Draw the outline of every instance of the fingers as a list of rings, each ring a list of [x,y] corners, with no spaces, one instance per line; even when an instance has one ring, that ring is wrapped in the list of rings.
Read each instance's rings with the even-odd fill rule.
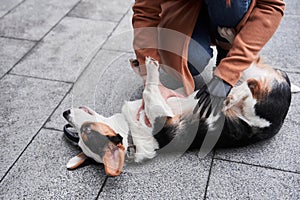
[[[222,108],[224,99],[216,97],[212,97],[208,95],[203,95],[206,97],[201,96],[199,101],[196,107],[194,108],[193,113],[194,115],[200,108],[199,117],[200,118],[204,118],[202,117],[208,118],[212,115],[213,116],[215,116],[220,113],[220,112]],[[201,103],[200,101],[201,99]]]
[[[207,112],[206,111],[205,118],[209,118],[210,115],[212,111],[212,105],[210,105]]]
[[[198,102],[199,108],[201,106],[204,101],[208,98],[209,98],[209,94],[206,92],[202,93],[202,94],[199,98]]]
[[[197,93],[195,97],[195,99],[199,99],[198,102],[193,111],[193,114],[195,114],[198,110],[200,107],[203,115],[203,113],[206,107],[202,106],[202,107],[201,109],[201,105],[203,105],[203,103],[207,101],[208,98],[209,100],[209,95],[205,90],[204,88],[204,91],[200,91],[203,89],[200,89]],[[205,104],[207,107],[207,103],[210,103],[208,102]],[[203,116],[201,115],[201,113],[199,117]]]
[[[207,97],[204,102],[202,108],[201,108],[199,116],[202,118],[203,114],[211,109],[208,108],[211,107],[211,99],[208,97]]]
[[[204,94],[198,102],[193,111],[193,114],[197,113],[200,108],[199,117],[199,118],[203,118],[202,117],[205,113],[206,117],[205,115],[206,119],[208,114],[209,115],[211,111],[211,99],[209,95],[205,94]],[[200,101],[201,99],[201,103]]]
[[[205,116],[207,118],[211,116],[212,115],[213,117],[218,115],[221,111],[223,104],[223,100],[224,99],[215,97],[211,102],[211,105],[210,103],[209,108]]]
[[[197,93],[195,97],[195,99],[199,99],[203,92],[204,94],[205,90],[206,92],[207,86],[203,86]]]

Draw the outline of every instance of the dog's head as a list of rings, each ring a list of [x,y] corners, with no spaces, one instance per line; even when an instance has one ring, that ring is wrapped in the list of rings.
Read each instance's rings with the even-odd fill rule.
[[[271,136],[277,133],[281,127],[286,116],[291,102],[291,91],[289,79],[285,72],[271,67],[258,62],[253,64],[252,66],[243,73],[240,84],[236,86],[232,89],[225,102],[224,109],[223,111],[228,118],[233,121],[237,119],[244,121],[251,127],[256,127],[266,133],[266,135]]]
[[[120,174],[124,163],[125,152],[125,148],[123,144],[123,137],[107,124],[105,123],[108,119],[101,116],[91,109],[87,107],[80,107],[67,110],[63,113],[64,118],[78,131],[80,140],[78,144],[81,148],[85,155],[92,158],[98,162],[103,163],[105,167],[106,174],[112,176],[116,176]]]

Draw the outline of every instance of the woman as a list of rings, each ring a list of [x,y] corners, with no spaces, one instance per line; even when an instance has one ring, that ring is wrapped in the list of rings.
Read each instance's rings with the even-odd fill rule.
[[[168,0],[136,0],[133,9],[134,13],[132,22],[134,30],[134,47],[136,55],[140,65],[140,75],[145,78],[146,72],[144,64],[145,56],[150,56],[177,72],[187,94],[193,93],[195,86],[193,77],[200,73],[204,69],[212,55],[211,44],[215,44],[218,50],[217,61],[217,68],[214,72],[214,78],[196,95],[199,99],[199,105],[203,103],[202,112],[210,105],[211,98],[218,97],[219,101],[226,97],[230,90],[235,84],[240,77],[242,72],[249,67],[252,62],[257,58],[258,53],[272,36],[276,30],[282,18],[285,5],[282,0]],[[217,27],[224,27],[231,28],[236,32],[236,37],[231,45],[218,34]],[[176,94],[161,85],[160,89],[166,99]]]

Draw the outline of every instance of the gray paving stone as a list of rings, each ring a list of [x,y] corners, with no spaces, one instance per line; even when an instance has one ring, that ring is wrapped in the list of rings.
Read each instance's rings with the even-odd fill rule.
[[[1,17],[11,10],[12,9],[21,2],[24,0],[1,0],[0,9],[0,17]]]
[[[1,159],[0,172],[0,176],[1,178],[15,160],[26,146],[27,144],[37,132],[61,100],[70,87],[70,84],[21,77],[8,75],[3,78],[0,82],[0,100],[1,104],[0,111],[0,140],[2,144],[0,151]]]
[[[62,1],[60,0],[26,0],[26,1],[7,15],[0,19],[0,35],[27,39],[34,40],[38,40],[52,28],[62,17],[68,13],[79,0]]]
[[[66,17],[61,21],[34,50],[21,62],[13,69],[13,73],[32,76],[65,81],[74,82],[95,54],[112,30],[116,23],[108,22],[102,22],[70,17]]]
[[[211,199],[215,200],[218,199],[291,199],[295,200],[300,198],[300,175],[292,173],[285,172],[257,167],[246,165],[215,160],[214,163],[211,174],[207,194],[207,199]]]
[[[300,13],[299,12],[300,8],[300,4],[298,0],[284,0],[285,4],[286,4],[285,15],[298,15],[299,17]]]
[[[300,102],[300,93],[294,93],[296,94],[292,94],[292,100],[286,120],[287,121],[292,123],[296,125],[297,126],[296,129],[298,128],[298,133],[300,133],[300,131],[298,127],[300,126],[300,120],[299,122],[300,116],[300,106],[299,108]],[[290,81],[298,86],[300,86],[300,82],[299,75],[298,73],[291,73],[289,72],[288,74]]]
[[[292,95],[292,100],[290,108],[286,119],[282,128],[278,134],[270,140],[246,147],[242,148],[228,149],[221,149],[216,151],[216,157],[230,160],[253,164],[271,167],[296,172],[300,172],[300,162],[299,157],[300,153],[300,149],[299,145],[300,141],[299,135],[300,131],[299,132],[300,121],[299,123],[300,111],[299,107],[300,99],[300,94],[298,93]],[[300,85],[299,75],[297,74],[289,73],[289,77],[295,84]]]
[[[0,188],[0,198],[3,199],[95,199],[103,183],[105,176],[103,166],[99,165],[92,165],[80,168],[69,172],[66,168],[66,162],[80,150],[70,147],[62,137],[62,132],[47,130],[43,129],[26,150],[22,156],[7,175],[1,184]]]
[[[151,164],[141,164],[142,170],[136,167],[137,172],[132,171],[130,172],[126,172],[126,165],[123,173],[119,177],[113,178],[108,178],[104,188],[99,197],[99,199],[203,199],[211,160],[211,156],[201,160],[200,161],[195,152],[188,152],[178,159],[171,163],[165,164],[166,162],[163,158],[160,162],[156,162],[153,164],[166,165],[161,168],[157,168]]]
[[[298,57],[294,55],[300,55],[300,44],[297,36],[300,35],[300,16],[296,16],[286,15],[283,19],[281,24],[277,31],[271,39],[263,49],[261,53],[264,61],[269,64],[281,69],[287,70],[293,72],[300,72]]]
[[[128,59],[132,58],[133,54],[129,53],[125,53],[124,55],[111,64],[111,65],[105,72],[102,76],[97,85],[98,85],[97,89],[95,92],[95,109],[107,117],[121,111],[121,107],[122,107],[125,100],[129,100],[132,95],[135,91],[137,89],[142,85],[142,80],[131,70]]]
[[[105,49],[117,50],[122,51],[126,51],[130,52],[133,51],[133,47],[132,42],[133,44],[133,37],[132,22],[132,17],[133,13],[131,9],[122,20],[107,42],[105,44],[103,47]]]
[[[14,64],[18,62],[21,57],[25,55],[25,53],[33,47],[34,43],[34,42],[19,40],[10,39],[6,38],[1,38],[0,36],[0,77],[2,77],[6,72],[12,68]]]
[[[133,4],[133,0],[121,0],[123,1],[116,0],[112,0],[108,1],[104,0],[84,0],[76,6],[74,10],[73,10],[68,14],[71,16],[83,17],[86,18],[98,20],[115,21],[119,21],[124,14],[131,6]]]
[[[264,142],[259,143],[248,147],[231,149],[226,149],[218,150],[216,154],[216,158],[221,158],[229,160],[258,165],[271,167],[279,169],[291,171],[296,172],[300,172],[300,162],[299,157],[300,153],[299,142],[300,144],[299,133],[299,126],[289,121],[286,121],[283,127],[277,135],[273,138]]]
[[[124,101],[129,100],[134,91],[142,85],[142,82],[138,76],[134,74],[129,65],[129,58],[132,58],[133,54],[113,51],[101,50],[89,66],[75,84],[70,94],[64,100],[60,106],[51,117],[45,127],[61,129],[65,123],[65,121],[61,116],[63,111],[71,107],[76,107],[84,105],[93,108],[99,113],[105,116],[109,116],[120,111]]]

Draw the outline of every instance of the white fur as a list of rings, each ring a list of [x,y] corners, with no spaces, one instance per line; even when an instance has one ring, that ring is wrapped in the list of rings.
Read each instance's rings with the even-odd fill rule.
[[[225,38],[230,44],[234,44],[233,43],[235,36],[235,35],[231,29],[231,28],[222,27],[218,27],[218,31],[221,37]]]
[[[153,136],[152,133],[152,128],[147,127],[144,122],[144,120],[140,119],[139,122],[136,118],[136,114],[138,110],[141,105],[141,100],[136,100],[138,101],[131,101],[125,102],[124,106],[122,108],[122,113],[124,114],[132,135],[134,145],[136,146],[135,161],[135,162],[139,162],[143,160],[144,159],[150,159],[156,156],[156,150],[159,147],[157,142]],[[141,113],[141,117],[145,114]]]
[[[291,91],[292,93],[296,93],[300,92],[300,87],[296,86],[295,84],[291,83]]]
[[[145,105],[145,112],[151,124],[154,124],[155,118],[164,116],[173,117],[174,115],[171,108],[170,107],[165,100],[161,94],[158,86],[159,84],[159,66],[158,62],[154,60],[150,57],[147,57],[146,60],[147,75],[146,84],[143,93],[143,97]]]
[[[254,107],[256,103],[256,99],[253,98],[252,95],[251,91],[248,86],[246,81],[242,83],[242,84],[233,88],[228,96],[230,97],[230,101],[229,101],[228,105],[224,106],[223,108],[223,112],[225,112],[229,110],[231,110],[235,111],[237,117],[241,119],[247,123],[251,126],[259,127],[262,128],[267,127],[271,124],[268,121],[256,115]],[[240,110],[240,106],[236,106],[242,101],[243,101],[243,110]]]

